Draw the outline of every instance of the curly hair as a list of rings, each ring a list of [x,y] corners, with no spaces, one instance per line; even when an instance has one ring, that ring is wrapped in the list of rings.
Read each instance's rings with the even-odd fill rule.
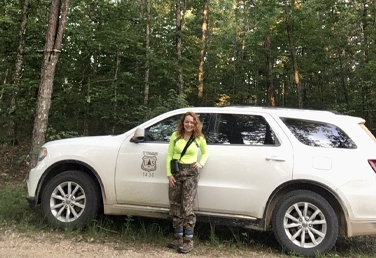
[[[193,112],[188,112],[184,114],[183,114],[178,124],[177,129],[177,136],[181,138],[185,137],[184,136],[184,121],[187,116],[189,116],[193,117],[193,118],[195,125],[193,132],[193,136],[194,138],[198,138],[201,136],[203,136],[202,131],[202,125],[197,115]]]

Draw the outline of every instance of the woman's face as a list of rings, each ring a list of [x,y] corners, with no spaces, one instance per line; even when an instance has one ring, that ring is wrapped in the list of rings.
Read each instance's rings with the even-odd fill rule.
[[[185,132],[189,132],[190,133],[194,131],[195,126],[195,122],[193,117],[189,115],[187,115],[184,120],[184,128]]]

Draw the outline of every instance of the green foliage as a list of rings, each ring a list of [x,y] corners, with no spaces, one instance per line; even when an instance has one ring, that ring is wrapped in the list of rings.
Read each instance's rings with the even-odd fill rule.
[[[25,209],[26,208],[22,206],[26,204],[24,199],[21,200],[20,196],[24,193],[24,189],[23,188],[19,188],[13,189],[6,188],[0,192],[0,222],[4,223],[4,222],[8,220],[12,220],[17,217],[22,217],[22,214]]]
[[[219,244],[219,240],[215,232],[215,225],[211,223],[210,224],[210,240],[211,244],[218,246]]]
[[[77,133],[79,132],[69,131],[65,131],[57,132],[55,128],[49,127],[47,133],[47,137],[48,141],[63,139],[76,137],[81,136]]]
[[[171,88],[168,93],[167,98],[165,98],[161,96],[157,96],[156,103],[156,108],[150,109],[149,110],[149,115],[145,119],[149,119],[156,116],[171,110],[187,107],[189,106],[188,102],[186,100],[186,95],[183,94],[179,95],[173,90]]]
[[[106,217],[95,220],[93,220],[90,224],[87,229],[88,241],[90,242],[95,239],[101,238],[105,238],[109,233],[113,233],[117,234],[119,233],[116,229],[116,224],[115,226],[114,221]]]
[[[35,227],[41,225],[42,220],[36,211],[30,210],[27,202],[25,198],[26,194],[25,185],[23,184],[18,184],[12,185],[0,189],[0,227],[5,226],[9,226],[17,224],[20,228],[27,227]]]
[[[141,240],[143,241],[152,242],[166,241],[165,239],[166,233],[166,229],[162,227],[164,223],[160,224],[155,221],[146,219],[145,220],[135,219],[130,215],[125,217],[125,221],[122,225],[120,235],[122,239],[128,241],[137,242]]]
[[[199,63],[200,51],[205,51],[203,106],[212,106],[220,104],[225,96],[228,104],[255,105],[266,105],[266,88],[269,84],[269,72],[265,62],[265,42],[267,34],[271,37],[270,60],[276,106],[298,107],[297,90],[294,79],[291,49],[296,55],[300,82],[303,88],[303,107],[308,108],[337,110],[341,112],[366,118],[371,131],[376,131],[376,124],[371,123],[376,115],[376,61],[376,53],[374,17],[375,6],[368,0],[363,4],[352,1],[316,0],[296,1],[294,6],[288,5],[289,20],[292,30],[293,42],[287,39],[285,6],[283,1],[228,1],[211,0],[209,7],[206,41],[202,42],[203,1],[189,1],[181,33],[182,41],[182,61],[184,85],[184,95],[176,95],[178,87],[178,71],[176,45],[175,1],[151,1],[149,49],[146,49],[146,9],[141,10],[140,1],[80,1],[71,2],[61,53],[55,74],[51,108],[48,119],[48,140],[85,135],[121,133],[152,117],[169,110],[197,104]],[[13,79],[23,1],[0,1],[0,70],[0,142],[12,142],[15,138],[29,141],[33,126],[49,7],[48,1],[31,1],[24,50],[21,81],[15,85]],[[144,104],[146,61],[149,61],[149,87],[148,104]],[[9,130],[16,123],[16,136],[10,136]],[[15,104],[10,103],[17,96]]]
[[[121,233],[122,237],[131,237],[132,234],[131,234],[133,230],[133,224],[132,224],[134,220],[133,219],[131,215],[128,215],[125,220],[124,224],[122,228],[122,232]]]

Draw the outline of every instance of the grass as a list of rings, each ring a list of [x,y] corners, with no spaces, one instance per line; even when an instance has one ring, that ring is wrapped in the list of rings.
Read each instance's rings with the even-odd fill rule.
[[[92,221],[87,227],[76,230],[59,230],[50,228],[43,219],[38,209],[34,210],[29,208],[28,204],[25,198],[26,194],[26,186],[22,183],[14,183],[12,184],[3,184],[0,189],[0,232],[4,231],[11,228],[29,235],[46,232],[50,232],[58,234],[62,234],[69,238],[73,238],[88,242],[103,241],[121,241],[135,245],[149,244],[153,246],[164,247],[168,241],[172,238],[172,227],[170,221],[146,218],[134,217],[130,215],[126,216],[111,216],[99,215],[97,219]],[[263,254],[273,254],[282,257],[300,257],[294,254],[285,254],[275,239],[272,232],[258,232],[235,227],[228,227],[198,222],[195,231],[195,249],[199,253],[204,253],[210,250],[214,250],[233,255],[246,256],[247,252],[259,252]],[[370,236],[364,236],[351,238],[343,237],[339,237],[335,246],[331,252],[325,255],[317,254],[317,257],[375,257],[376,251],[376,237]]]
[[[22,184],[11,184],[0,189],[0,227],[8,226],[17,225],[20,230],[29,229],[34,229],[46,226],[40,216],[33,210],[29,208],[28,204],[25,198],[26,194],[26,187]]]

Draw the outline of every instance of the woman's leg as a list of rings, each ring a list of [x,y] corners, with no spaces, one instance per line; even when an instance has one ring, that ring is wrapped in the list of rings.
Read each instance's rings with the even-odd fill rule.
[[[197,169],[191,168],[185,170],[185,179],[182,186],[182,204],[184,223],[183,225],[184,229],[184,240],[183,247],[179,248],[179,252],[186,253],[190,252],[193,248],[193,239],[194,229],[196,221],[196,216],[194,213],[194,203],[197,192],[198,180],[198,173]]]
[[[173,239],[168,245],[169,248],[178,248],[182,246],[183,244],[183,219],[181,198],[182,192],[182,183],[181,176],[176,174],[174,176],[176,180],[175,186],[173,187],[169,186],[169,192],[170,212],[170,216],[172,217],[174,232],[174,237]]]

